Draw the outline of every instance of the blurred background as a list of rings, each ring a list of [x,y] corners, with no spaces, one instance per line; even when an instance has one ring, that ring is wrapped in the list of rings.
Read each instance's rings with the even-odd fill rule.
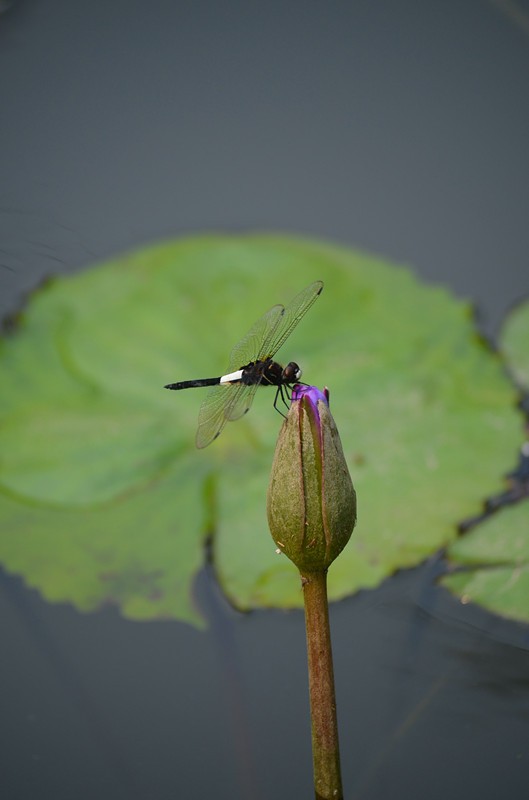
[[[71,272],[138,245],[192,232],[278,231],[319,237],[358,247],[411,266],[424,281],[439,283],[476,304],[487,331],[496,332],[506,310],[527,291],[529,240],[529,3],[503,0],[300,3],[127,1],[85,2],[16,0],[0,3],[0,315],[9,314],[46,275]],[[237,614],[227,607],[207,568],[197,581],[197,601],[210,623],[206,633],[175,623],[126,623],[112,607],[84,616],[66,606],[48,606],[16,577],[1,572],[0,601],[3,785],[6,798],[204,798],[287,798],[312,796],[311,764],[303,614]],[[466,607],[431,587],[437,565],[433,562],[333,607],[332,616],[345,793],[348,798],[498,798],[525,798],[529,781],[529,642],[526,629]]]

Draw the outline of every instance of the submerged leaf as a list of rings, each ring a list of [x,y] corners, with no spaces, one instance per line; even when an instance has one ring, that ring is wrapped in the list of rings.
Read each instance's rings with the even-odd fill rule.
[[[525,502],[505,509],[490,518],[470,533],[455,542],[448,550],[448,556],[453,565],[459,566],[463,570],[444,577],[442,582],[448,589],[462,597],[463,601],[477,603],[491,611],[519,621],[529,622],[529,503]]]
[[[194,237],[138,251],[46,287],[35,294],[15,334],[0,341],[0,559],[50,599],[70,600],[82,608],[93,608],[105,601],[117,602],[128,615],[145,618],[166,615],[188,620],[198,619],[190,597],[191,583],[200,566],[203,537],[213,531],[215,568],[227,595],[238,607],[301,605],[294,567],[275,552],[266,527],[265,497],[276,437],[282,420],[272,409],[273,389],[260,388],[249,416],[229,426],[205,452],[194,450],[196,421],[204,389],[173,393],[161,388],[168,382],[223,374],[231,348],[271,304],[288,301],[314,279],[325,281],[325,292],[277,356],[280,361],[296,360],[310,383],[330,386],[332,407],[358,495],[359,521],[352,541],[330,569],[330,596],[335,598],[379,582],[398,567],[415,565],[454,537],[454,522],[470,513],[479,499],[496,488],[497,477],[520,441],[520,422],[513,407],[514,395],[497,358],[487,351],[475,335],[467,306],[440,289],[422,285],[407,271],[361,253],[286,237]]]
[[[529,392],[529,302],[527,301],[517,306],[507,317],[501,336],[501,348],[508,362],[510,368],[520,385],[525,391]]]
[[[452,566],[456,571],[444,577],[441,582],[452,592],[460,596],[463,602],[473,602],[491,611],[516,620],[529,622],[529,503],[522,498],[527,497],[528,487],[527,461],[528,447],[526,443],[522,448],[517,469],[510,475],[506,492],[499,496],[499,500],[491,499],[492,508],[498,506],[499,510],[449,547],[447,555]],[[507,361],[507,365],[522,389],[529,392],[529,302],[517,306],[507,317],[501,334],[500,347]],[[507,508],[501,506],[505,500],[518,503]]]

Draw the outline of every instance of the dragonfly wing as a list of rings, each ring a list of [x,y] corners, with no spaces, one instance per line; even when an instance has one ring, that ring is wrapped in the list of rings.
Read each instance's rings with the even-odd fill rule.
[[[273,357],[281,347],[298,323],[315,301],[323,289],[323,281],[315,281],[298,294],[284,310],[279,316],[273,328],[271,328],[263,343],[261,350],[257,354],[257,359],[263,359],[267,357]]]
[[[251,362],[256,360],[264,342],[269,336],[271,331],[275,329],[282,316],[284,309],[283,305],[275,305],[259,319],[257,321],[248,332],[235,346],[231,352],[228,373],[237,370]]]
[[[259,384],[252,384],[248,386],[241,386],[241,389],[235,393],[235,397],[226,410],[226,418],[230,421],[234,421],[238,419],[248,412],[251,406],[257,389]]]
[[[286,308],[281,305],[274,306],[256,322],[239,343],[233,348],[227,373],[237,371],[251,362],[274,356],[298,323],[315,301],[323,289],[323,283],[317,280],[298,294]],[[248,385],[241,383],[220,383],[212,388],[204,400],[200,408],[196,444],[198,448],[203,448],[210,444],[221,432],[226,422],[238,419],[248,411],[253,401],[258,383]]]
[[[241,383],[233,384],[226,383],[214,386],[207,394],[200,408],[198,427],[196,437],[196,446],[200,449],[209,445],[221,432],[227,421],[236,420],[249,410],[257,385],[247,386]]]

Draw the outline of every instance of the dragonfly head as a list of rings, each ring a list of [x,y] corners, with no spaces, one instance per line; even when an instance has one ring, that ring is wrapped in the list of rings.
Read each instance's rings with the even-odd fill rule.
[[[298,364],[294,362],[289,362],[283,370],[282,378],[285,383],[294,383],[300,380],[302,373],[302,371]]]

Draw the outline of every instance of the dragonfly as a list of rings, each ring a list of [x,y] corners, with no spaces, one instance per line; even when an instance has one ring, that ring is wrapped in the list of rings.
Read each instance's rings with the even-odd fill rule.
[[[249,411],[258,387],[268,385],[276,387],[274,406],[278,411],[277,404],[279,397],[285,402],[284,393],[290,396],[289,388],[300,380],[302,372],[298,364],[292,361],[284,367],[273,359],[276,354],[323,290],[323,281],[315,281],[298,294],[286,307],[281,304],[275,305],[254,323],[248,332],[232,349],[226,374],[218,377],[183,381],[167,384],[164,388],[174,390],[201,387],[213,387],[204,399],[200,408],[196,444],[199,449],[206,447],[219,436],[227,422],[239,419]]]

